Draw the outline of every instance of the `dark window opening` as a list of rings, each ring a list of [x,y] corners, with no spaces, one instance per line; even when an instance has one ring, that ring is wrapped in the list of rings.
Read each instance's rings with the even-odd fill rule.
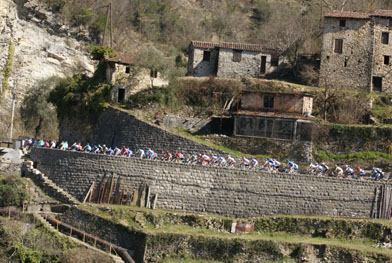
[[[327,58],[328,61],[330,58],[330,56],[325,57]]]
[[[334,52],[339,54],[343,53],[343,39],[335,39],[335,45]]]
[[[33,162],[33,168],[37,169],[38,165],[38,162]]]
[[[392,19],[389,19],[389,27],[392,27]]]
[[[125,89],[123,88],[119,88],[118,91],[118,102],[124,102],[125,96]]]
[[[279,64],[279,56],[275,55],[274,54],[271,58],[271,66],[277,67]]]
[[[150,77],[153,78],[157,78],[158,74],[157,70],[155,70],[151,69],[150,72]]]
[[[261,59],[261,60],[260,74],[265,74],[266,72],[266,62],[267,58],[266,56],[262,56]]]
[[[384,63],[385,65],[389,65],[390,61],[390,56],[384,56]]]
[[[344,67],[347,67],[348,65],[348,59],[346,56],[344,63]]]
[[[242,56],[242,50],[233,50],[233,57],[232,61],[235,62],[241,62]]]
[[[373,76],[373,91],[381,92],[382,90],[382,77],[379,77]]]
[[[203,54],[203,61],[208,61],[209,63],[211,55],[211,51],[204,51]]]
[[[382,43],[383,44],[389,44],[389,33],[387,32],[382,32],[382,41],[381,39]]]
[[[340,20],[339,23],[340,27],[345,27],[346,25],[346,20]]]
[[[130,72],[130,66],[126,66],[125,71],[125,73],[129,74]]]
[[[264,101],[263,108],[268,110],[272,110],[274,107],[274,96],[264,96]]]

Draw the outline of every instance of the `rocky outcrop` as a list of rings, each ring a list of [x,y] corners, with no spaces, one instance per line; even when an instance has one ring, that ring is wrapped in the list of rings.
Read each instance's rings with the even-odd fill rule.
[[[41,80],[53,77],[63,77],[70,76],[76,73],[82,73],[91,74],[94,70],[94,64],[85,50],[83,43],[77,40],[89,40],[88,34],[79,28],[73,28],[66,25],[54,14],[37,0],[18,1],[6,0],[0,0],[0,81],[4,79],[3,69],[11,55],[14,61],[11,74],[8,81],[10,87],[16,86],[17,102],[17,108],[27,91]],[[12,96],[9,88],[5,93],[5,96],[0,105],[0,132],[6,132],[9,124],[11,101]],[[10,54],[9,46],[13,44],[15,49],[14,54]]]

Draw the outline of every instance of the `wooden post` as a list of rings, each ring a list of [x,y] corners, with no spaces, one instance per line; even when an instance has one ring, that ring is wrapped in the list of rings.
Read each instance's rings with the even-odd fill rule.
[[[156,207],[156,205],[158,197],[158,193],[156,194],[155,194],[152,206],[152,209],[155,209]]]
[[[111,180],[110,188],[109,193],[108,199],[107,203],[109,204],[110,202],[111,196],[112,198],[112,193],[114,185],[114,175],[113,173]]]
[[[70,235],[72,238],[72,227],[70,227]]]
[[[85,233],[83,233],[83,242],[85,242]]]
[[[96,247],[96,237],[94,237],[94,247]]]

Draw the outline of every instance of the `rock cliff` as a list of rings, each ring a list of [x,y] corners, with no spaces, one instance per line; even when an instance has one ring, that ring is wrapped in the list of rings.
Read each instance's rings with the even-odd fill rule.
[[[90,40],[87,32],[80,28],[73,28],[67,25],[58,17],[36,0],[0,0],[0,90],[5,92],[4,98],[2,98],[0,106],[0,137],[4,137],[8,132],[12,96],[11,91],[12,87],[16,87],[17,100],[16,103],[17,109],[27,91],[41,80],[54,76],[59,77],[71,76],[75,73],[84,73],[91,74],[94,70],[94,65],[85,49],[84,43],[78,40]],[[4,68],[13,61],[8,78],[4,72]],[[2,83],[9,83],[9,89]],[[15,124],[18,129],[18,121]]]

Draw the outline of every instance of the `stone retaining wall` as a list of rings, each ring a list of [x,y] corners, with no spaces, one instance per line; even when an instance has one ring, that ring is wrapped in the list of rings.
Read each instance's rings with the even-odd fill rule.
[[[185,154],[200,153],[205,152],[209,154],[220,152],[201,144],[176,135],[139,120],[135,117],[124,112],[117,110],[111,108],[104,112],[100,117],[94,131],[94,144],[105,144],[111,146],[116,146],[120,147],[124,145],[130,147],[130,149],[135,150],[139,148],[145,149],[149,148],[161,154],[168,150],[172,153],[178,151]]]
[[[131,192],[138,189],[145,183],[150,187],[152,194],[159,194],[157,208],[198,212],[204,212],[228,216],[245,217],[268,215],[318,215],[363,218],[369,217],[371,212],[375,196],[375,188],[382,183],[339,179],[335,178],[321,178],[305,175],[272,174],[234,169],[206,167],[195,165],[180,164],[121,157],[114,157],[84,153],[41,148],[32,148],[31,159],[38,164],[38,168],[57,184],[79,199],[83,199],[93,182],[101,182],[103,178],[115,175],[120,183],[119,190]]]

